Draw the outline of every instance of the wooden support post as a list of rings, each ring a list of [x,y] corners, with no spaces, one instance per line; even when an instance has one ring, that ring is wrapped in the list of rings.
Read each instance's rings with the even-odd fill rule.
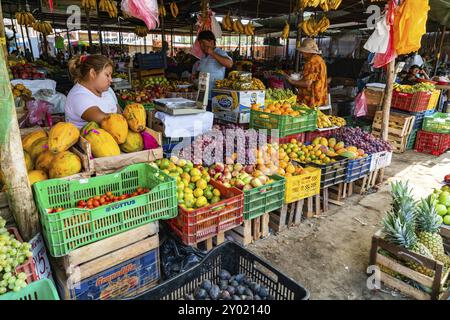
[[[267,237],[269,234],[269,223],[270,217],[269,213],[266,213],[261,216],[261,233],[262,237]]]
[[[310,198],[307,198],[307,207],[306,218],[312,218],[314,215],[313,204],[313,200],[310,196]]]
[[[299,200],[296,205],[295,214],[294,225],[297,225],[301,223],[301,219],[304,203],[304,199],[300,200]]]
[[[252,232],[254,241],[255,240],[259,240],[261,236],[261,224],[260,217],[259,217],[252,219],[252,228],[253,232]]]
[[[11,5],[9,3],[8,6],[10,17],[12,28],[13,33],[14,31],[14,36],[15,46],[18,51],[18,49],[19,48],[16,36],[16,31],[13,18],[14,17],[11,9]]]
[[[321,210],[320,194],[319,194],[315,196],[314,195],[315,203],[316,215],[320,215],[322,211]]]
[[[329,209],[329,204],[328,206],[329,199],[328,188],[324,188],[326,189],[323,189],[323,199],[322,197],[323,205],[323,211],[324,213],[328,211]]]
[[[25,241],[29,241],[38,231],[39,227],[39,221],[31,189],[28,178],[22,147],[21,139],[15,107],[7,70],[6,51],[5,53],[6,46],[2,45],[3,50],[0,53],[0,112],[2,116],[0,123],[0,162],[7,190],[10,208],[21,234]],[[5,31],[3,22],[2,7],[0,2],[0,40],[5,39]]]
[[[393,90],[393,86],[395,75],[395,58],[388,64],[387,71],[387,78],[384,98],[383,105],[383,112],[381,132],[381,136],[384,141],[388,141],[389,120],[390,114],[391,102]]]
[[[437,72],[437,68],[438,69],[441,56],[443,46],[445,37],[446,30],[446,26],[444,24],[443,28],[442,33],[438,50],[436,56],[435,68],[434,69],[433,76],[435,76]]]
[[[30,49],[31,54],[33,58],[32,57],[32,61],[34,61],[34,55],[31,41],[28,28],[30,27],[26,26],[25,27],[26,33]]]

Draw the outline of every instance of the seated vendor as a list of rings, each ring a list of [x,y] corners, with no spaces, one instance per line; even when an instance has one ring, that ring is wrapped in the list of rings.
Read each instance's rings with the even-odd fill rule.
[[[418,79],[429,79],[429,78],[425,71],[417,65],[412,65],[409,70],[408,73],[402,82],[402,84],[407,85],[413,85],[419,83]]]
[[[113,62],[108,58],[102,55],[90,55],[88,56],[79,56],[72,58],[69,62],[69,71],[75,84],[68,94],[65,109],[65,113],[66,121],[72,123],[80,129],[89,122],[96,122],[100,124],[105,117],[112,113],[119,113],[121,112],[116,95],[110,87],[112,82]]]

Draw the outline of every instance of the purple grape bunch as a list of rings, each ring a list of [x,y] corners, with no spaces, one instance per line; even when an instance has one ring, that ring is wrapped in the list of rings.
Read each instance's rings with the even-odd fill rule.
[[[392,152],[392,147],[390,143],[379,138],[374,137],[373,135],[364,131],[360,128],[344,127],[337,131],[333,136],[339,141],[343,141],[347,145],[351,145],[364,150],[367,154],[371,154],[384,151]]]

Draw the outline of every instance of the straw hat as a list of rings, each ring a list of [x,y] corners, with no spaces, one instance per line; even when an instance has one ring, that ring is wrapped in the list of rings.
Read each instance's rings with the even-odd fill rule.
[[[297,48],[297,50],[304,53],[321,54],[322,54],[313,38],[306,38],[302,43],[300,47]]]

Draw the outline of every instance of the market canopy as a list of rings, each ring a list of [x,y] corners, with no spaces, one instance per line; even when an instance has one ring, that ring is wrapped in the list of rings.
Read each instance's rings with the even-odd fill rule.
[[[430,0],[430,5],[431,9],[429,13],[429,17],[433,20],[444,26],[450,27],[450,0]]]

